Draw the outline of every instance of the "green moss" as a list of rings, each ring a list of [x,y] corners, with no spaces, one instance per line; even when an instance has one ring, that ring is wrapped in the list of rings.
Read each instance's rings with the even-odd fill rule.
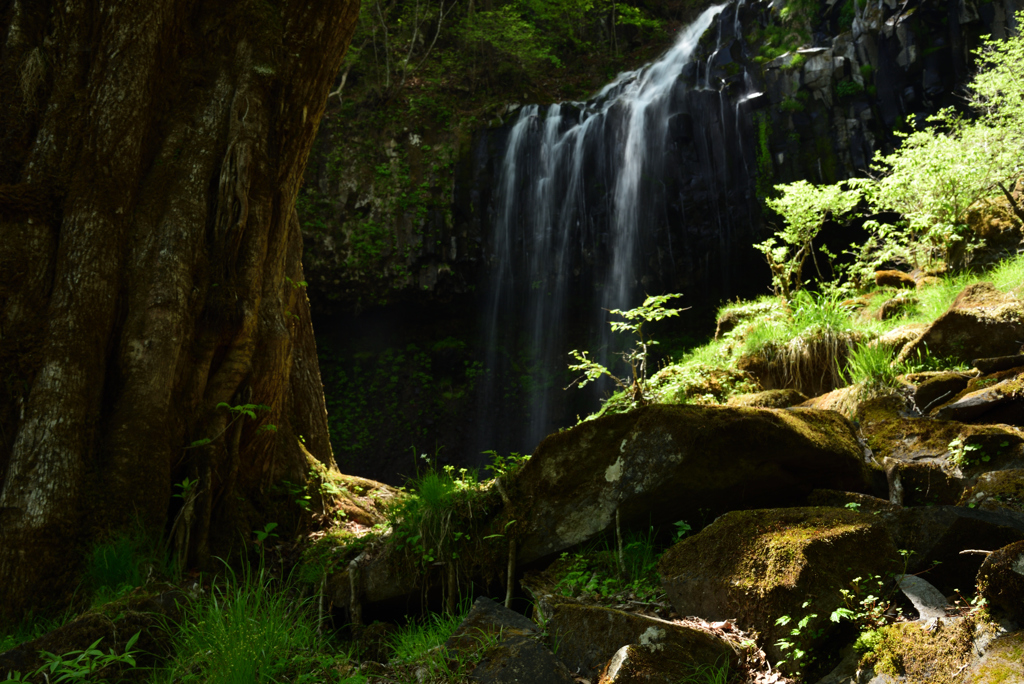
[[[969,616],[953,620],[941,621],[932,629],[920,623],[900,623],[884,627],[880,630],[881,637],[874,651],[862,660],[862,665],[873,664],[876,672],[897,678],[932,684],[954,684],[966,665],[971,662],[973,655],[973,641],[976,622]]]
[[[855,7],[854,0],[845,0],[842,4],[839,11],[838,19],[837,19],[839,31],[844,32],[851,30],[854,18],[855,18]]]
[[[1003,508],[1024,514],[1024,470],[1016,469],[995,471],[983,474],[972,488],[964,492],[959,504],[973,507],[978,506],[997,510]]]
[[[715,536],[702,534],[684,540],[666,552],[659,564],[659,572],[664,577],[677,576],[692,558],[700,558],[705,572],[725,578],[728,583],[747,590],[757,596],[766,596],[779,587],[794,587],[800,573],[809,562],[804,553],[813,542],[833,543],[841,537],[866,533],[877,523],[873,516],[844,509],[820,507],[746,511],[733,511],[719,518],[713,525],[720,528]],[[847,563],[843,558],[816,558],[816,571],[826,574],[842,571]],[[735,539],[735,545],[730,554],[722,554],[715,546],[721,538]],[[839,584],[834,590],[838,597]]]
[[[756,190],[757,195],[762,201],[770,195],[773,186],[775,173],[770,144],[771,132],[771,124],[769,116],[766,112],[759,111],[754,114],[758,136],[756,152],[756,163],[757,167]]]
[[[1016,684],[1024,679],[1024,632],[1019,632],[999,639],[990,644],[985,660],[973,673],[972,684]]]
[[[779,104],[779,109],[785,112],[792,113],[802,112],[805,108],[804,103],[799,99],[792,97],[787,97]]]

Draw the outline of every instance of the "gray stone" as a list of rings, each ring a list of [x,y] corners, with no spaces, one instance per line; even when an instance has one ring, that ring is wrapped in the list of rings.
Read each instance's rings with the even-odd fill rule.
[[[540,639],[540,630],[532,621],[486,597],[480,597],[474,603],[466,617],[445,645],[450,652],[467,653],[483,651],[483,655],[470,676],[471,681],[483,684],[514,684],[518,683],[557,684],[568,684],[574,681],[568,669]]]
[[[953,372],[939,374],[929,378],[916,387],[913,394],[913,400],[918,410],[925,413],[944,401],[949,401],[966,388],[970,378],[968,374]]]
[[[944,595],[930,583],[920,577],[912,575],[904,575],[897,582],[902,592],[910,599],[918,613],[919,619],[941,618],[946,616],[948,604]]]
[[[698,519],[703,508],[709,517],[740,506],[746,508],[801,505],[813,489],[822,488],[878,493],[882,473],[865,461],[864,454],[850,423],[836,412],[805,409],[753,409],[728,407],[659,405],[593,420],[544,439],[507,493],[513,501],[531,502],[524,517],[517,514],[522,536],[517,555],[522,564],[585,542],[615,525],[617,513],[621,526],[661,524]]]

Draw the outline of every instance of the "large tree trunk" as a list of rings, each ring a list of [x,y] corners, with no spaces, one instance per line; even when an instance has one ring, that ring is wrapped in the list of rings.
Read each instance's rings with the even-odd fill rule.
[[[304,445],[319,460],[332,466],[323,397],[301,267],[301,239],[294,206],[306,158],[358,15],[358,0],[128,0],[0,0],[0,387],[0,617],[64,601],[73,585],[80,548],[97,529],[138,521],[167,533],[176,519],[177,553],[199,565],[260,519],[261,491],[284,474],[301,479],[306,469]],[[171,485],[187,478],[199,482],[183,515]],[[255,420],[234,417],[224,405],[266,404]]]

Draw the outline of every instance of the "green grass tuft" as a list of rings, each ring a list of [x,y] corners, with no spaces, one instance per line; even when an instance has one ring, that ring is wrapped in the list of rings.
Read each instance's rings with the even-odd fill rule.
[[[83,588],[91,594],[94,605],[102,604],[136,587],[144,585],[149,578],[155,575],[167,578],[173,575],[172,564],[158,541],[140,529],[135,529],[115,533],[93,545],[86,557],[82,583]]]
[[[408,662],[420,659],[439,646],[443,645],[451,636],[464,619],[468,608],[457,614],[447,615],[432,613],[422,620],[418,621],[411,621],[391,635],[388,641],[391,649],[392,658],[400,662]]]
[[[729,681],[730,669],[727,662],[723,664],[710,665],[706,664],[693,666],[692,669],[679,680],[679,684],[725,684]]]
[[[1002,261],[988,274],[989,278],[993,281],[996,287],[1002,290],[1009,290],[1019,288],[1024,284],[1024,253],[1003,261]]]
[[[206,684],[251,684],[255,682],[289,681],[298,682],[342,681],[336,668],[349,660],[351,653],[336,654],[321,637],[310,600],[301,600],[289,583],[275,580],[265,567],[252,568],[245,566],[240,577],[228,568],[221,580],[213,585],[208,598],[199,599],[185,606],[183,619],[173,637],[176,654],[172,662],[156,675],[155,682],[202,682]],[[366,681],[360,677],[342,680],[353,683]]]
[[[906,371],[902,366],[893,366],[893,347],[882,344],[861,344],[856,347],[847,360],[843,376],[849,384],[861,384],[863,392],[876,393],[898,387],[897,376]]]

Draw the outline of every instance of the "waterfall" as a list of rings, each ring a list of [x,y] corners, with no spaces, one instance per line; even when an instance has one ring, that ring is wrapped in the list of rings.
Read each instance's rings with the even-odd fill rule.
[[[630,309],[641,302],[652,272],[674,274],[681,235],[665,228],[693,211],[680,187],[666,184],[666,159],[682,129],[692,130],[694,152],[713,198],[724,197],[730,150],[737,146],[742,154],[738,105],[734,110],[725,94],[708,88],[708,75],[723,48],[722,32],[733,32],[734,17],[725,29],[719,26],[716,48],[700,64],[692,60],[699,41],[726,6],[709,8],[679,34],[677,41],[660,59],[635,71],[622,73],[589,101],[522,107],[504,142],[504,153],[495,170],[490,216],[488,315],[484,342],[486,375],[480,402],[492,413],[481,421],[480,447],[529,451],[558,426],[559,416],[573,415],[565,392],[569,344],[591,350],[606,366],[614,363],[606,309]],[[728,219],[715,209],[716,243],[732,239]],[[714,144],[704,137],[703,125],[719,131],[716,138],[738,138],[730,144]],[[528,406],[527,416],[514,418],[514,403]],[[679,103],[698,99],[683,116]],[[707,98],[690,97],[706,90]]]

